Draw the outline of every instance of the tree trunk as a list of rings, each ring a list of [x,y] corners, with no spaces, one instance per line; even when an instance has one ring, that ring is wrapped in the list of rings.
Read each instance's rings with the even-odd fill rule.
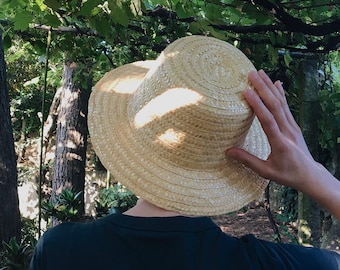
[[[325,249],[338,250],[339,250],[340,246],[340,221],[330,215],[328,215],[323,221],[322,232],[321,243],[320,247]]]
[[[87,71],[81,70],[74,61],[65,61],[64,67],[63,82],[60,107],[57,124],[57,131],[56,148],[54,170],[54,174],[52,182],[52,200],[55,200],[56,196],[65,188],[72,187],[75,192],[84,191],[85,178],[86,146],[87,148],[87,122],[88,100],[92,84],[91,77],[85,78],[82,74],[90,74]],[[84,213],[84,192],[82,196],[82,213]],[[86,85],[84,86],[84,81]]]
[[[8,242],[10,238],[15,237],[20,240],[21,221],[20,219],[19,204],[17,186],[17,180],[16,157],[14,146],[14,142],[10,115],[9,104],[8,90],[6,76],[6,66],[4,58],[4,53],[2,39],[2,33],[0,27],[0,250],[2,241]]]
[[[321,248],[329,249],[338,250],[340,249],[340,221],[335,218],[325,211],[324,216],[325,214],[325,219],[323,220],[322,233],[321,244]],[[340,179],[340,143],[336,144],[334,154],[330,158],[330,159],[327,163],[327,167],[334,176],[338,179]]]
[[[52,133],[55,129],[58,116],[59,109],[62,90],[62,88],[59,88],[56,92],[50,107],[49,113],[44,124],[43,141],[43,147],[41,148],[42,154],[42,164],[46,164],[46,155],[48,148],[50,139],[52,135]]]
[[[318,135],[317,137],[318,126],[317,122],[321,111],[320,108],[318,98],[319,85],[318,76],[318,60],[303,60],[300,64],[299,85],[300,83],[300,96],[302,103],[300,107],[300,126],[304,135],[307,144],[311,153],[316,160],[318,159]],[[316,247],[320,247],[321,217],[319,204],[304,194],[299,193],[298,204],[298,237],[301,244],[311,245]]]

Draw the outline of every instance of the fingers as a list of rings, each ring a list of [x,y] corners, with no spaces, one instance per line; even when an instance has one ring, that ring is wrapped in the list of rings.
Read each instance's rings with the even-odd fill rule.
[[[285,133],[289,133],[292,127],[296,128],[297,126],[293,117],[289,109],[286,99],[284,91],[280,82],[273,83],[266,73],[262,70],[256,72],[249,72],[249,79],[252,84],[255,88],[260,98],[270,113],[275,119],[280,130]]]
[[[257,73],[258,77],[261,78],[266,87],[267,88],[263,88],[263,86],[261,89],[269,90],[272,95],[278,100],[281,100],[284,95],[284,91],[276,87],[276,85],[274,85],[272,81],[269,77],[263,70],[259,70]],[[251,74],[250,75],[251,77]]]
[[[290,126],[296,129],[298,129],[299,128],[289,108],[286,98],[284,90],[281,83],[278,81],[277,80],[274,84],[280,92],[282,97],[283,103],[282,102],[283,109],[285,113],[288,123],[289,121]]]
[[[282,99],[286,102],[286,98],[284,90],[280,81],[276,81],[274,84],[277,89],[278,89]]]
[[[274,115],[278,122],[282,122],[286,121],[286,117],[282,108],[282,96],[279,91],[275,86],[270,79],[262,70],[261,70],[257,72],[250,72],[248,77],[258,94],[261,99],[271,113]]]
[[[273,138],[279,134],[280,133],[281,133],[279,126],[278,126],[276,121],[272,114],[261,99],[254,91],[250,90],[247,90],[244,92],[244,96],[258,118],[260,122],[262,127],[268,138],[270,145],[271,143],[271,138]]]

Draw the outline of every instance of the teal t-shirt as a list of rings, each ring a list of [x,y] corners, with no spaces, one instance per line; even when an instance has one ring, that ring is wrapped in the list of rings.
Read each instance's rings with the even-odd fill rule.
[[[273,243],[257,239],[252,235],[236,238],[223,233],[218,226],[213,223],[209,217],[185,217],[181,216],[173,217],[134,217],[123,215],[110,215],[96,221],[88,223],[64,223],[47,231],[39,241],[32,259],[30,269],[35,270],[42,269],[46,270],[89,269],[111,269],[128,270],[133,269],[156,270],[206,270],[223,269],[232,270],[263,269],[274,270],[287,269],[302,270],[340,269],[340,255],[334,252],[313,248],[308,248],[296,245]]]

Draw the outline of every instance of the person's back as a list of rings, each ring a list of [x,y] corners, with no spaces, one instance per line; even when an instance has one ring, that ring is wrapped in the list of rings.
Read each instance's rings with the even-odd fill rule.
[[[37,265],[32,265],[31,269],[83,269],[141,269],[154,270],[158,269],[167,270],[195,270],[204,269],[215,270],[226,269],[235,270],[286,269],[303,270],[338,269],[339,265],[333,253],[313,248],[302,248],[296,245],[278,244],[259,240],[250,234],[239,239],[225,234],[208,217],[199,217],[195,218],[179,216],[171,217],[135,217],[118,214],[113,214],[90,223],[65,223],[58,226],[45,233],[34,255],[44,259],[36,260]]]

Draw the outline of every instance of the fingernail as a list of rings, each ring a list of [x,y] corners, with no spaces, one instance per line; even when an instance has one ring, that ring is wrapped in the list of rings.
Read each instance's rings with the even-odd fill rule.
[[[266,74],[263,69],[260,69],[258,72],[261,77],[266,75]]]
[[[236,157],[236,153],[235,155],[234,151],[229,151],[230,149],[230,148],[226,150],[225,153],[226,157],[233,159]]]
[[[244,90],[244,94],[249,96],[250,95],[254,95],[254,90],[250,88],[246,88],[248,89]]]

